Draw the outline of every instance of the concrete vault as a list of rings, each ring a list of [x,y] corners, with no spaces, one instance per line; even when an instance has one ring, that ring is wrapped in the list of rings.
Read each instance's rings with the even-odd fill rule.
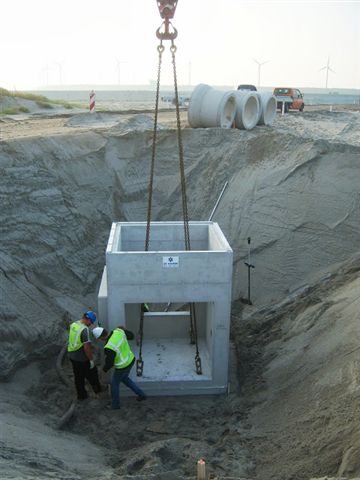
[[[226,392],[228,383],[228,364],[233,252],[217,222],[189,222],[191,251],[185,251],[183,222],[152,222],[149,250],[144,252],[146,222],[125,222],[113,223],[106,251],[106,261],[98,296],[98,311],[102,322],[109,330],[122,325],[136,333],[139,329],[142,303],[150,304],[152,309],[144,314],[144,331],[142,353],[144,364],[143,376],[137,378],[135,367],[131,375],[149,395],[168,395],[213,394]],[[195,303],[199,352],[202,365],[202,375],[197,375],[195,365],[195,345],[190,344],[189,329],[190,320],[189,303]],[[138,354],[137,342],[131,342],[134,353]]]

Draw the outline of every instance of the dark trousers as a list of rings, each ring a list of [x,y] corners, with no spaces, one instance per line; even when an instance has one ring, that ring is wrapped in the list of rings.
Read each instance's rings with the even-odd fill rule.
[[[133,365],[134,365],[134,360],[128,367],[121,369],[117,369],[115,368],[112,376],[111,383],[112,407],[114,409],[120,409],[120,394],[119,387],[120,383],[123,383],[135,393],[139,397],[144,397],[146,396],[144,392],[141,388],[136,385],[136,383],[129,378],[129,375]]]
[[[83,400],[89,397],[85,388],[85,379],[87,379],[95,393],[99,393],[101,390],[101,386],[99,380],[97,367],[90,369],[90,361],[82,362],[71,360],[74,376],[75,385],[78,399]]]

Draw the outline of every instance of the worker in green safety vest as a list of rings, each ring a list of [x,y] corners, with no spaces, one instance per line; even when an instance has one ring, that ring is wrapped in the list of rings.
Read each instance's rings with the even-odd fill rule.
[[[96,316],[95,312],[88,310],[79,321],[73,322],[70,326],[68,341],[68,356],[71,362],[73,370],[75,386],[78,400],[85,400],[88,396],[85,386],[85,379],[88,380],[94,392],[97,393],[101,392],[101,388],[97,368],[94,364],[90,338],[89,327],[96,322]]]
[[[120,399],[119,386],[121,381],[137,395],[137,400],[141,401],[146,399],[146,395],[142,389],[132,380],[128,377],[135,362],[135,357],[128,342],[134,338],[134,334],[123,327],[119,327],[110,332],[101,327],[95,327],[92,332],[94,337],[104,342],[105,362],[102,370],[106,372],[114,367],[111,383],[111,396],[112,398],[111,409],[120,409]]]

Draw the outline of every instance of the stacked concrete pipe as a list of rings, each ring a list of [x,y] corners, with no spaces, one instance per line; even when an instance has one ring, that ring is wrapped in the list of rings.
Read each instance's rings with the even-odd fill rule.
[[[257,125],[260,115],[260,102],[258,96],[254,92],[242,91],[235,91],[236,101],[236,106],[237,106],[235,118],[235,126],[240,129],[244,129],[248,130],[252,129]]]
[[[198,84],[195,88],[191,96],[188,111],[188,120],[191,127],[195,128],[204,127],[212,127],[231,128],[235,119],[236,111],[236,103],[235,92],[229,92],[217,90],[206,84]]]
[[[274,95],[268,92],[263,93],[251,91],[236,91],[237,109],[235,120],[235,126],[240,129],[244,129],[249,130],[253,128],[257,125],[266,125],[268,126],[272,124],[276,116],[276,107],[277,103]]]
[[[260,107],[259,114],[259,118],[257,124],[260,125],[272,125],[273,122],[276,116],[276,112],[277,102],[275,97],[272,93],[268,92],[258,93],[260,92],[253,92],[256,93],[258,98]]]
[[[205,84],[199,84],[195,88],[191,96],[188,111],[188,120],[191,127],[195,128],[204,127],[202,128],[211,127],[230,128],[235,124],[236,128],[249,130],[254,128],[257,125],[271,125],[275,119],[276,113],[276,98],[272,94],[267,92],[263,93],[252,91],[230,91],[226,92],[217,90],[210,86]]]

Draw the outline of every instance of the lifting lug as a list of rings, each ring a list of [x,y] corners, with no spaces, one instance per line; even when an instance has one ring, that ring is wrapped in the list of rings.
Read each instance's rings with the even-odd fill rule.
[[[144,363],[142,359],[137,359],[136,364],[136,372],[137,376],[142,376],[143,372],[143,367]]]
[[[201,361],[199,354],[197,353],[195,357],[195,360],[196,372],[199,376],[200,375],[202,374],[202,370]]]

